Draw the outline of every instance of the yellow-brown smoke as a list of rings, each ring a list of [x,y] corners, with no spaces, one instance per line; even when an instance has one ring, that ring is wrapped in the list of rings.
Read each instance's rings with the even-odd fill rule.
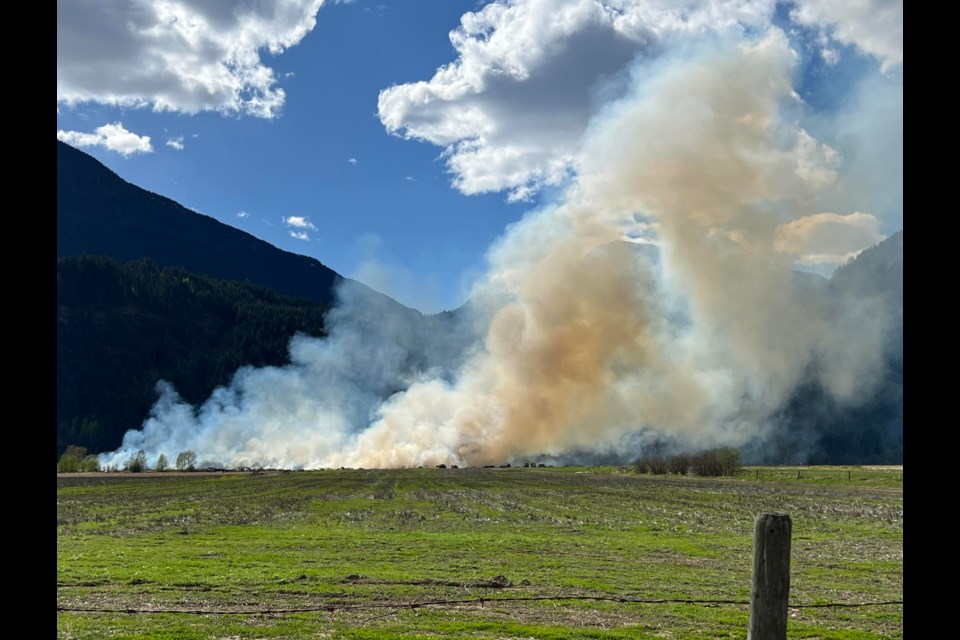
[[[404,355],[395,348],[408,326],[378,340],[351,328],[362,305],[345,305],[325,341],[294,341],[291,368],[239,373],[233,387],[211,400],[195,418],[172,398],[121,450],[194,448],[201,455],[227,463],[315,467],[390,467],[440,464],[491,464],[529,456],[612,450],[633,438],[668,439],[696,446],[741,445],[762,436],[770,416],[794,391],[815,360],[825,384],[840,396],[852,394],[878,358],[879,323],[833,319],[793,289],[788,257],[773,248],[777,227],[815,212],[815,196],[833,181],[836,153],[803,130],[793,116],[800,107],[792,88],[795,57],[781,31],[775,29],[756,41],[716,39],[639,66],[629,94],[599,114],[588,132],[578,176],[558,204],[534,211],[509,228],[488,254],[489,270],[473,293],[472,306],[483,336],[451,376],[426,372],[383,402],[375,395],[392,384]],[[657,258],[627,239],[639,237],[657,247]],[[389,319],[372,312],[373,324],[386,325]]]
[[[757,43],[721,43],[667,60],[648,77],[637,80],[634,93],[603,114],[590,134],[580,174],[562,204],[536,212],[511,229],[490,254],[491,270],[483,286],[508,290],[511,299],[493,314],[482,349],[468,362],[453,385],[417,384],[382,407],[380,419],[360,438],[345,462],[361,466],[497,462],[520,456],[594,449],[637,430],[708,442],[740,444],[758,433],[764,420],[793,389],[810,362],[824,328],[816,313],[802,306],[791,290],[789,264],[772,249],[773,230],[791,216],[806,215],[805,202],[832,180],[832,152],[784,116],[794,107],[791,80],[794,56],[781,32],[775,31]],[[660,273],[629,244],[619,242],[639,215],[655,228],[662,255]]]

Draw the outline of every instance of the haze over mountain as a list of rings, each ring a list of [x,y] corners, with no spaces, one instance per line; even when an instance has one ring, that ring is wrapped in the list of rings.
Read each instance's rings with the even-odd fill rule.
[[[480,299],[455,312],[426,317],[333,272],[315,260],[281,251],[255,238],[128,183],[85,154],[58,142],[58,454],[70,443],[98,451],[115,449],[126,429],[138,429],[156,396],[155,384],[166,381],[154,418],[181,401],[199,408],[216,388],[234,384],[266,366],[301,371],[319,365],[318,397],[346,403],[350,424],[364,425],[381,404],[424,376],[455,385],[457,372],[490,321],[490,311]],[[831,281],[806,272],[793,274],[793,294],[819,318],[842,325],[861,313],[890,320],[882,323],[884,355],[863,385],[868,392],[843,399],[825,388],[822,367],[836,366],[813,359],[797,388],[772,415],[769,436],[743,445],[748,459],[760,462],[902,462],[902,230],[838,269]],[[646,447],[683,447],[664,434],[641,441],[622,440],[618,449],[569,448],[564,455],[542,459],[628,461]],[[590,250],[589,259],[627,264],[635,255],[654,265],[660,258],[655,246],[615,243]],[[272,291],[259,286],[279,285]]]

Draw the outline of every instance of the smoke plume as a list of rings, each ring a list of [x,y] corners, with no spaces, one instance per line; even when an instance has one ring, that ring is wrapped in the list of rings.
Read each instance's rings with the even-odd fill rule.
[[[818,383],[839,402],[855,402],[872,388],[886,333],[885,316],[869,306],[833,307],[798,287],[789,254],[777,250],[777,228],[823,211],[817,198],[837,181],[838,151],[816,139],[800,125],[801,104],[792,86],[798,59],[783,32],[772,27],[759,37],[715,36],[634,64],[627,93],[595,114],[583,141],[577,174],[556,202],[531,211],[507,229],[487,255],[488,268],[465,308],[448,317],[421,318],[346,285],[327,320],[328,338],[294,337],[289,366],[242,370],[198,409],[183,403],[167,384],[142,430],[128,432],[120,450],[102,457],[102,463],[120,465],[140,448],[151,458],[187,449],[216,464],[282,467],[392,467],[440,464],[481,465],[542,456],[558,459],[586,452],[613,452],[632,459],[646,443],[670,442],[679,447],[761,444],[776,427],[774,416],[801,384]]]

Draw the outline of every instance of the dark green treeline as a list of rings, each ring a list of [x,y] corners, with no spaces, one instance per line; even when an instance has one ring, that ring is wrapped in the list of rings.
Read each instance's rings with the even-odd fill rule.
[[[206,400],[216,387],[227,383],[240,366],[282,365],[288,361],[287,344],[297,332],[324,337],[324,306],[308,300],[281,295],[266,288],[237,281],[219,280],[173,267],[162,268],[146,257],[123,264],[102,255],[57,258],[57,456],[61,455],[68,445],[79,445],[95,453],[117,449],[126,430],[140,427],[157,397],[156,384],[160,379],[171,382],[186,401],[196,405]]]

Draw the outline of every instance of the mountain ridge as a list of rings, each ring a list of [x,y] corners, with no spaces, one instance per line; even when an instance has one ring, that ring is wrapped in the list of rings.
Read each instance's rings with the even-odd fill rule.
[[[239,281],[268,287],[278,293],[308,299],[327,306],[335,303],[337,284],[347,279],[314,258],[283,250],[244,231],[221,222],[210,216],[189,209],[169,198],[149,191],[126,181],[92,156],[58,140],[57,145],[57,256],[104,255],[122,262],[149,257],[161,267],[178,267],[218,279]],[[409,312],[420,313],[358,282],[372,295],[386,298]]]

